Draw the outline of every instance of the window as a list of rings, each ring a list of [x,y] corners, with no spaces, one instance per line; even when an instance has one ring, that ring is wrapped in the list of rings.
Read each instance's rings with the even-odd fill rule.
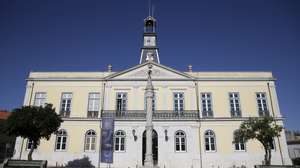
[[[90,118],[97,118],[98,116],[100,101],[100,93],[89,93],[88,102],[88,112],[87,117]]]
[[[211,93],[201,93],[202,109],[202,117],[213,117],[212,104],[212,98]]]
[[[33,141],[28,139],[27,142],[27,144],[26,149],[29,150],[32,148],[33,142]],[[33,149],[37,149],[37,145],[36,147]]]
[[[116,109],[118,114],[124,114],[126,112],[127,108],[127,93],[117,93],[117,98],[116,102],[117,106],[116,108],[118,109]]]
[[[229,93],[230,109],[232,118],[233,117],[241,117],[240,102],[239,98],[239,94],[237,93],[232,93],[234,92],[230,93]]]
[[[175,151],[177,152],[181,152],[186,151],[186,136],[184,132],[182,131],[177,131],[175,134]]]
[[[235,141],[234,146],[236,151],[245,151],[245,146],[244,139],[239,139],[241,140],[235,139]]]
[[[215,151],[216,149],[215,135],[213,131],[211,130],[207,130],[205,133],[205,150],[208,151]]]
[[[256,93],[256,96],[258,108],[259,116],[269,116],[269,113],[267,108],[266,95],[265,93],[259,92],[261,93]]]
[[[183,112],[184,106],[184,93],[178,92],[173,94],[174,98],[174,111],[178,113],[181,112]]]
[[[62,117],[68,117],[70,116],[71,106],[72,97],[72,93],[62,93],[61,106],[61,108],[60,113]]]
[[[125,137],[125,132],[120,130],[116,132],[115,135],[115,151],[125,151],[125,139],[126,135]]]
[[[44,106],[46,102],[46,93],[44,92],[37,92],[36,94],[35,92],[34,106],[39,106],[37,107],[41,106]]]
[[[154,112],[156,108],[155,109],[156,105],[155,107],[156,103],[155,105],[156,101],[156,97],[154,93],[154,96],[152,100],[152,111]],[[147,98],[145,93],[145,111],[147,107]]]
[[[87,151],[95,151],[96,145],[96,134],[94,130],[90,130],[86,132],[85,137],[85,141],[84,150]]]
[[[58,151],[61,150],[65,150],[66,148],[67,136],[67,132],[64,130],[62,129],[58,131],[56,135],[56,145],[55,149]]]

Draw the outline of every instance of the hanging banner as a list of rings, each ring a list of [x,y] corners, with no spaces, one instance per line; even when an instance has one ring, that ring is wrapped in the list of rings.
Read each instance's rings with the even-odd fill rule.
[[[102,118],[102,122],[101,137],[101,162],[106,163],[113,163],[113,143],[114,125],[114,119],[112,118]]]

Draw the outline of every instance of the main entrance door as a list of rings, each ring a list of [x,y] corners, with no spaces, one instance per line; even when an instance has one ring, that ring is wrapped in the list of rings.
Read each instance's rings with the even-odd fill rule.
[[[157,133],[153,128],[152,137],[152,147],[153,155],[154,165],[157,165],[158,157],[158,138]],[[146,148],[146,129],[143,133],[142,151],[142,164],[144,165],[145,156]]]

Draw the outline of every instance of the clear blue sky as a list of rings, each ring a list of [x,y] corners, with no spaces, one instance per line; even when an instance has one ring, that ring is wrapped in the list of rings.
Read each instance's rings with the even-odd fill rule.
[[[277,90],[282,113],[286,118],[286,126],[290,129],[300,129],[299,121],[300,117],[299,105],[300,85],[299,73],[300,41],[300,0],[294,0],[172,0],[152,0],[155,6],[155,16],[158,20],[158,42],[160,50],[160,57],[161,63],[179,70],[186,70],[187,64],[192,64],[195,71],[272,71],[277,79]],[[143,20],[148,14],[148,0],[19,0],[0,0],[0,108],[11,109],[22,105],[25,89],[25,79],[29,71],[105,71],[108,63],[112,64],[114,70],[122,70],[138,64],[142,42]]]

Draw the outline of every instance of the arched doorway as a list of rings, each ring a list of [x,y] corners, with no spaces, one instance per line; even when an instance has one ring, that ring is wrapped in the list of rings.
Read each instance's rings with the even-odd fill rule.
[[[152,137],[152,145],[153,157],[154,165],[157,165],[158,161],[158,138],[157,133],[153,128]],[[146,129],[143,133],[142,151],[142,164],[144,165],[145,156],[146,148]]]

